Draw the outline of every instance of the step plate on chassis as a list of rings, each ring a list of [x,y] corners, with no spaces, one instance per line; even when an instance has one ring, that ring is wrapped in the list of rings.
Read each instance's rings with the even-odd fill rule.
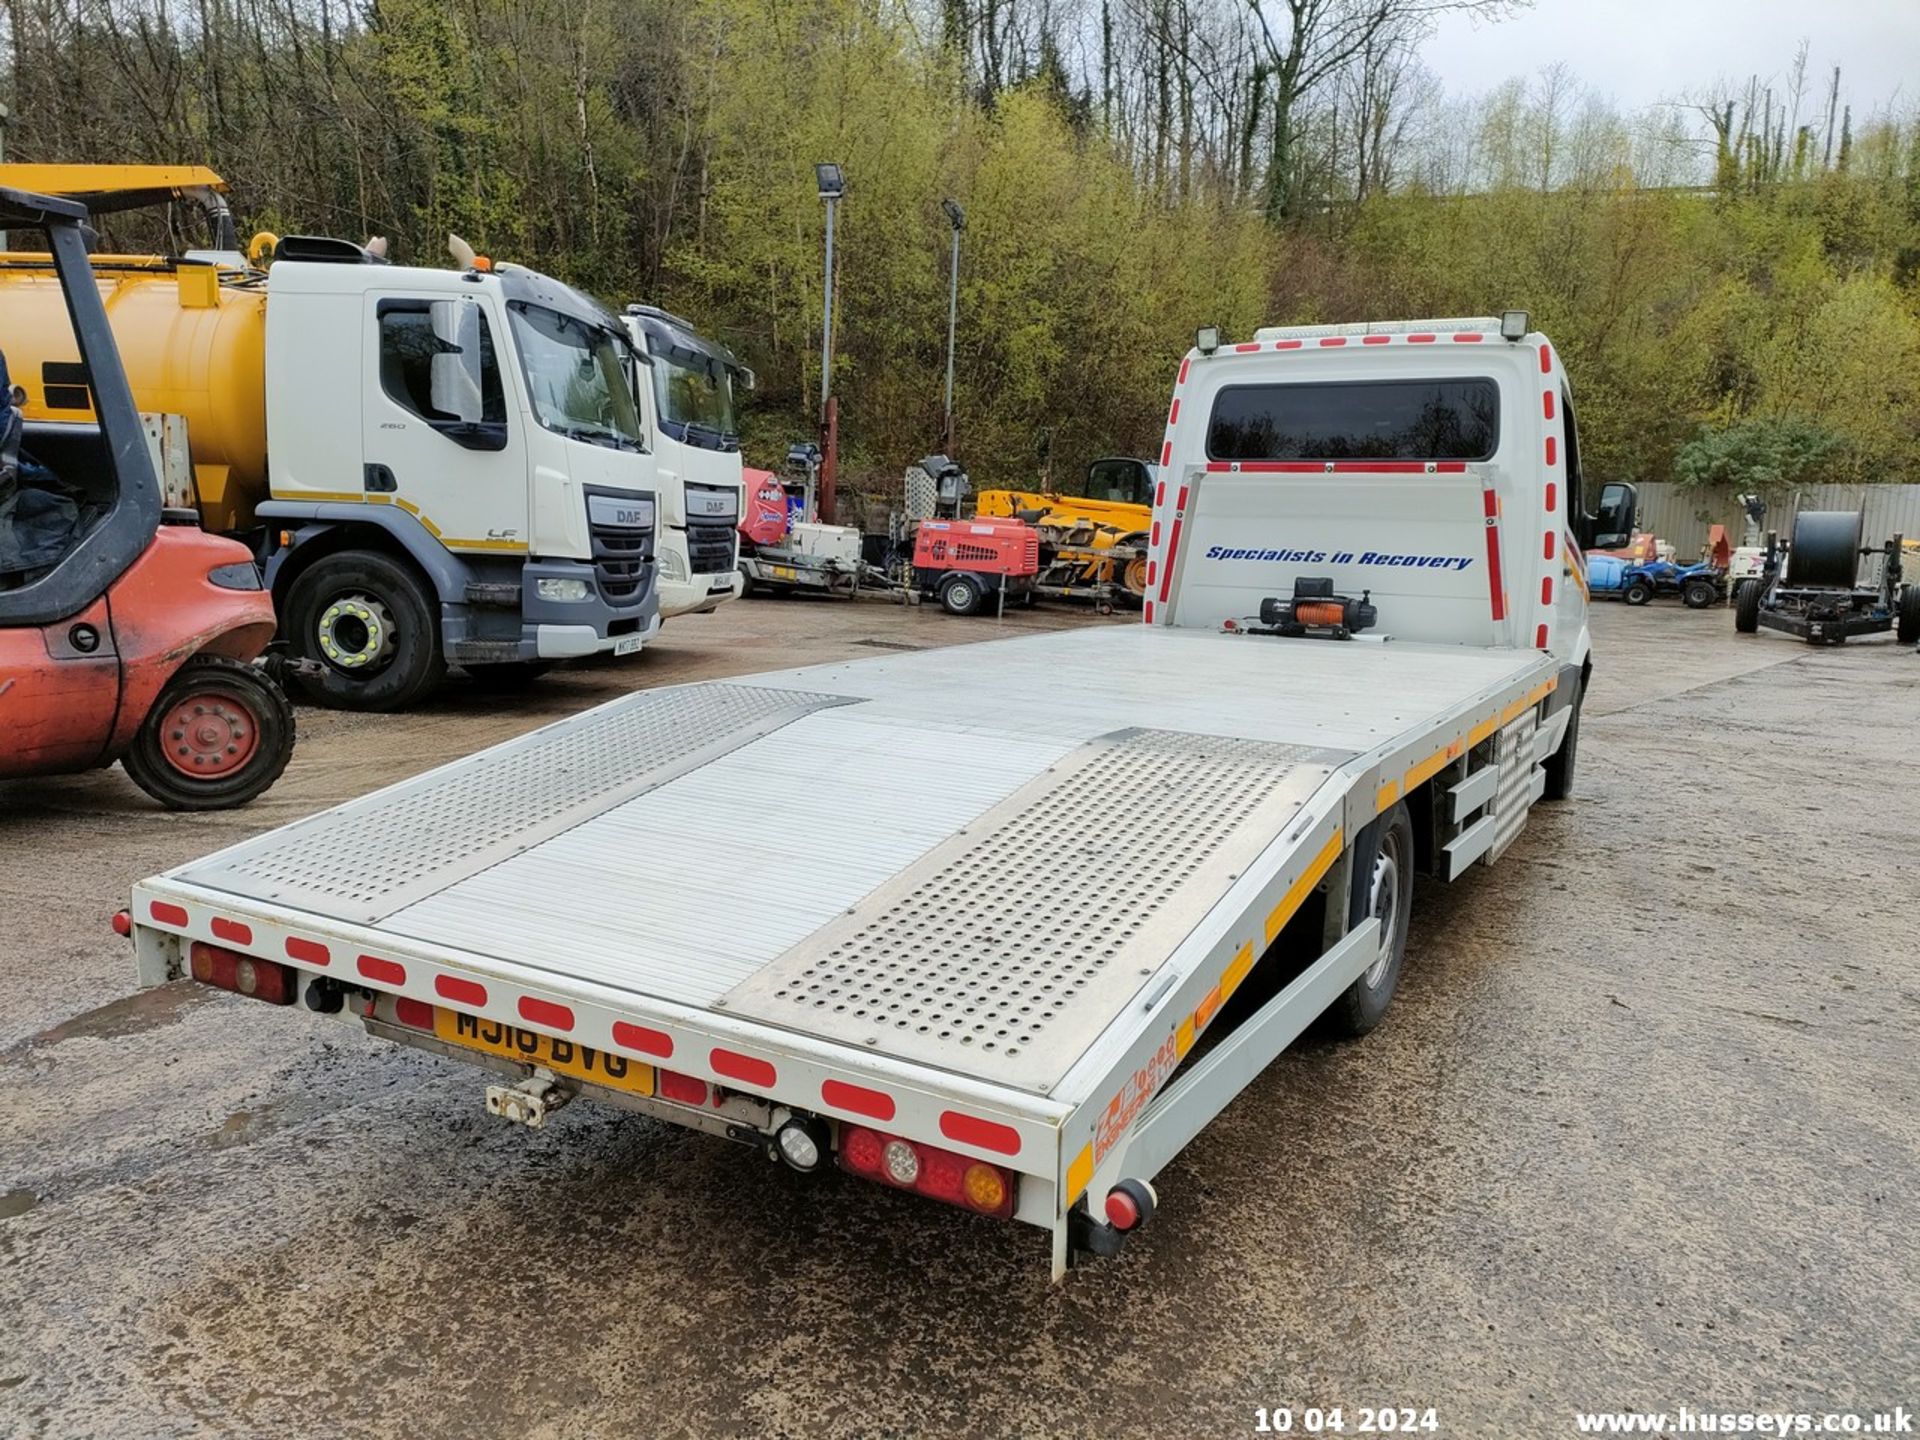
[[[1088,742],[733,990],[719,1004],[725,1012],[1023,1089],[1046,1094],[1150,979],[1160,965],[1347,755],[1312,747],[1130,728]]]
[[[637,693],[506,743],[460,762],[277,830],[177,872],[181,880],[353,923],[368,925],[816,710],[857,702],[837,696],[732,683],[705,683]]]

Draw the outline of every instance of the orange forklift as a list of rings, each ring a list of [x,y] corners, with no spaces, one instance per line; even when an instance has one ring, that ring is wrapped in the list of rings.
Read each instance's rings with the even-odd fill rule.
[[[79,381],[90,387],[97,422],[25,421],[4,365],[5,334],[0,339],[0,630],[0,778],[77,772],[121,762],[134,783],[171,810],[206,810],[238,806],[263,793],[284,770],[295,742],[294,713],[274,678],[255,663],[275,633],[275,614],[245,545],[203,532],[195,512],[164,510],[161,484],[88,257],[88,211],[79,203],[0,187],[0,229],[44,231],[81,356]]]

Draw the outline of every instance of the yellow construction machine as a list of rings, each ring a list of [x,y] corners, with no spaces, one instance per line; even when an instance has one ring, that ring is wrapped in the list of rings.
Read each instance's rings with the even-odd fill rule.
[[[1139,601],[1146,593],[1154,466],[1137,458],[1107,457],[1090,463],[1081,495],[1064,495],[1049,491],[989,490],[978,493],[975,510],[979,515],[1024,518],[1038,527],[1041,541],[1041,585],[1068,593],[1081,590]]]

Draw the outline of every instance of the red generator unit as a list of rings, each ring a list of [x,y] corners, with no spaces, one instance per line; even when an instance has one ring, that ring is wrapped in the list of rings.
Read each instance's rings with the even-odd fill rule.
[[[1002,607],[1009,598],[1032,604],[1039,567],[1039,535],[1034,527],[1014,518],[977,518],[964,520],[926,520],[919,524],[914,549],[915,576],[923,598],[937,598],[943,609],[954,615],[974,615],[986,609],[991,598]]]

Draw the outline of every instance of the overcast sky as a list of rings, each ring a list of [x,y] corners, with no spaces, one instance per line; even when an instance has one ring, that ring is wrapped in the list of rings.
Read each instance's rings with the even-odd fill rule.
[[[1629,110],[1698,90],[1720,75],[1739,82],[1752,74],[1785,78],[1801,38],[1810,40],[1808,109],[1823,95],[1833,64],[1842,66],[1842,101],[1853,103],[1856,117],[1880,109],[1898,91],[1902,109],[1920,108],[1920,0],[1603,0],[1537,0],[1531,9],[1497,23],[1447,16],[1422,51],[1422,59],[1454,94],[1480,93],[1515,75],[1530,76],[1558,60],[1569,63],[1589,87],[1610,92]]]

